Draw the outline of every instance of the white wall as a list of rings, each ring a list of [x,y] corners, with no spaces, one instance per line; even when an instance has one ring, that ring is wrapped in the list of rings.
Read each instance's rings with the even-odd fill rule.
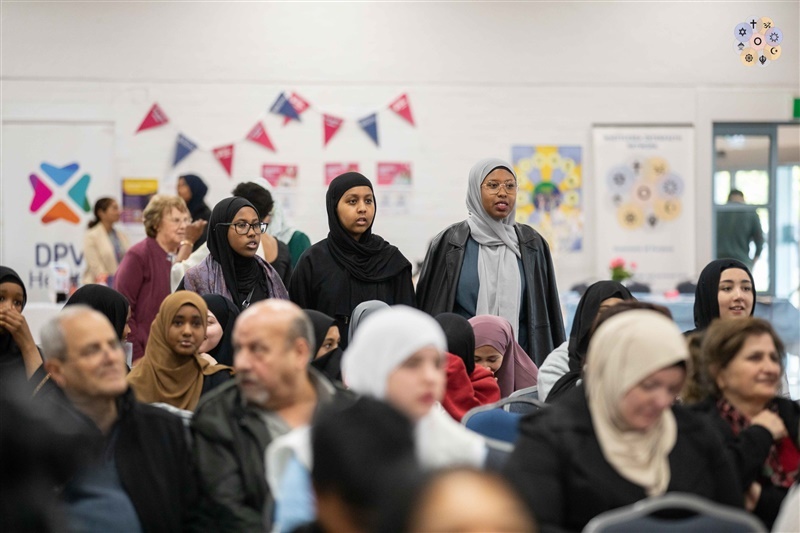
[[[125,177],[159,177],[170,190],[178,173],[195,171],[211,182],[211,198],[222,198],[236,182],[255,178],[264,162],[300,164],[300,184],[295,222],[316,240],[326,235],[322,171],[325,161],[359,161],[369,177],[376,161],[411,160],[414,165],[413,213],[409,216],[381,216],[380,207],[375,230],[396,245],[412,260],[422,258],[428,239],[445,226],[465,216],[464,197],[467,172],[476,159],[491,155],[509,159],[511,145],[577,143],[584,145],[586,198],[593,198],[590,136],[592,124],[685,123],[696,127],[697,270],[710,259],[712,123],[716,121],[770,121],[790,118],[792,97],[800,96],[800,10],[797,2],[705,3],[314,3],[55,3],[2,3],[2,117],[4,121],[114,121],[116,128],[113,181]],[[411,128],[388,112],[381,114],[381,148],[377,149],[353,122],[346,126],[325,150],[319,116],[309,113],[303,124],[282,128],[278,118],[265,112],[279,92],[295,90],[320,110],[354,119],[384,107],[399,93],[408,92],[418,127]],[[174,170],[170,168],[176,130],[164,127],[133,136],[133,132],[154,100],[162,106],[175,126],[207,149],[241,139],[257,120],[264,118],[278,151],[275,155],[249,143],[239,143],[231,181],[209,154],[194,154]],[[734,53],[733,27],[751,16],[770,16],[785,33],[782,58],[767,68],[744,68]],[[585,252],[556,258],[559,282],[563,289],[594,274],[593,212],[587,204]],[[7,252],[1,261],[15,264]]]

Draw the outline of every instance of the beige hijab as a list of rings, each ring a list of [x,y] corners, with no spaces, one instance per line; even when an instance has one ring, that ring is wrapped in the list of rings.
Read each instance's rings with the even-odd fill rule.
[[[194,410],[201,395],[204,375],[211,375],[220,371],[232,371],[230,367],[223,365],[212,365],[197,353],[189,357],[175,354],[167,342],[166,334],[175,316],[183,305],[192,305],[198,309],[202,318],[204,329],[207,325],[207,305],[201,296],[191,291],[178,291],[165,298],[151,326],[144,357],[129,373],[127,379],[133,389],[138,400],[146,403],[163,402],[185,410]]]
[[[670,409],[665,410],[660,419],[648,431],[624,430],[619,405],[626,393],[649,375],[687,359],[688,349],[677,326],[668,318],[650,310],[632,310],[613,317],[601,325],[591,339],[585,372],[586,392],[592,421],[603,455],[621,476],[645,488],[649,496],[661,495],[666,491],[670,480],[669,455],[677,439],[676,421]]]

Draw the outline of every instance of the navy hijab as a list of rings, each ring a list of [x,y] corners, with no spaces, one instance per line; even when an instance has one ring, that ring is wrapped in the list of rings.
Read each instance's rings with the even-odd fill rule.
[[[191,215],[194,220],[205,217],[199,217],[197,216],[210,211],[204,201],[208,188],[201,178],[192,174],[188,174],[180,176],[184,181],[191,191],[192,196],[187,205],[188,208]]]
[[[353,277],[364,282],[379,282],[388,280],[396,276],[406,269],[411,269],[411,265],[395,246],[391,245],[379,236],[372,233],[372,225],[363,233],[358,241],[347,232],[339,220],[337,213],[338,203],[347,191],[355,187],[366,186],[373,190],[370,180],[357,172],[348,172],[337,177],[330,183],[326,196],[326,202],[329,230],[327,244],[333,258]],[[377,215],[377,202],[375,207]]]

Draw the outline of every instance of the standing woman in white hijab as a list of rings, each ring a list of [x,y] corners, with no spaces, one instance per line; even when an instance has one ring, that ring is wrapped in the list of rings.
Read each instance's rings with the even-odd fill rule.
[[[524,419],[520,426],[521,435],[504,470],[539,521],[543,531],[551,529],[581,531],[592,518],[604,512],[669,492],[691,493],[726,505],[742,507],[743,499],[733,467],[726,455],[721,439],[702,418],[673,403],[685,380],[688,349],[676,324],[655,311],[631,310],[612,317],[600,325],[590,341],[585,370],[585,390],[573,387],[559,402]]]
[[[547,242],[530,226],[515,223],[515,207],[518,184],[512,166],[502,160],[489,158],[478,161],[470,171],[466,204],[469,214],[468,218],[447,228],[432,240],[422,267],[416,292],[418,308],[434,316],[447,311],[456,313],[468,319],[478,315],[496,315],[508,320],[522,349],[540,366],[548,354],[566,340],[552,260]]]

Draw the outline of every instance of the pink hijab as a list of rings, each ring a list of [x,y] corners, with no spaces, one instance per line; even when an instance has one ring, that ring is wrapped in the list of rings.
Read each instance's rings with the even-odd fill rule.
[[[515,338],[510,324],[505,318],[488,315],[481,315],[468,319],[474,330],[476,348],[486,345],[490,346],[503,354],[503,361],[496,375],[502,398],[508,397],[512,393],[517,390],[536,385],[538,376],[538,368],[517,342]]]

